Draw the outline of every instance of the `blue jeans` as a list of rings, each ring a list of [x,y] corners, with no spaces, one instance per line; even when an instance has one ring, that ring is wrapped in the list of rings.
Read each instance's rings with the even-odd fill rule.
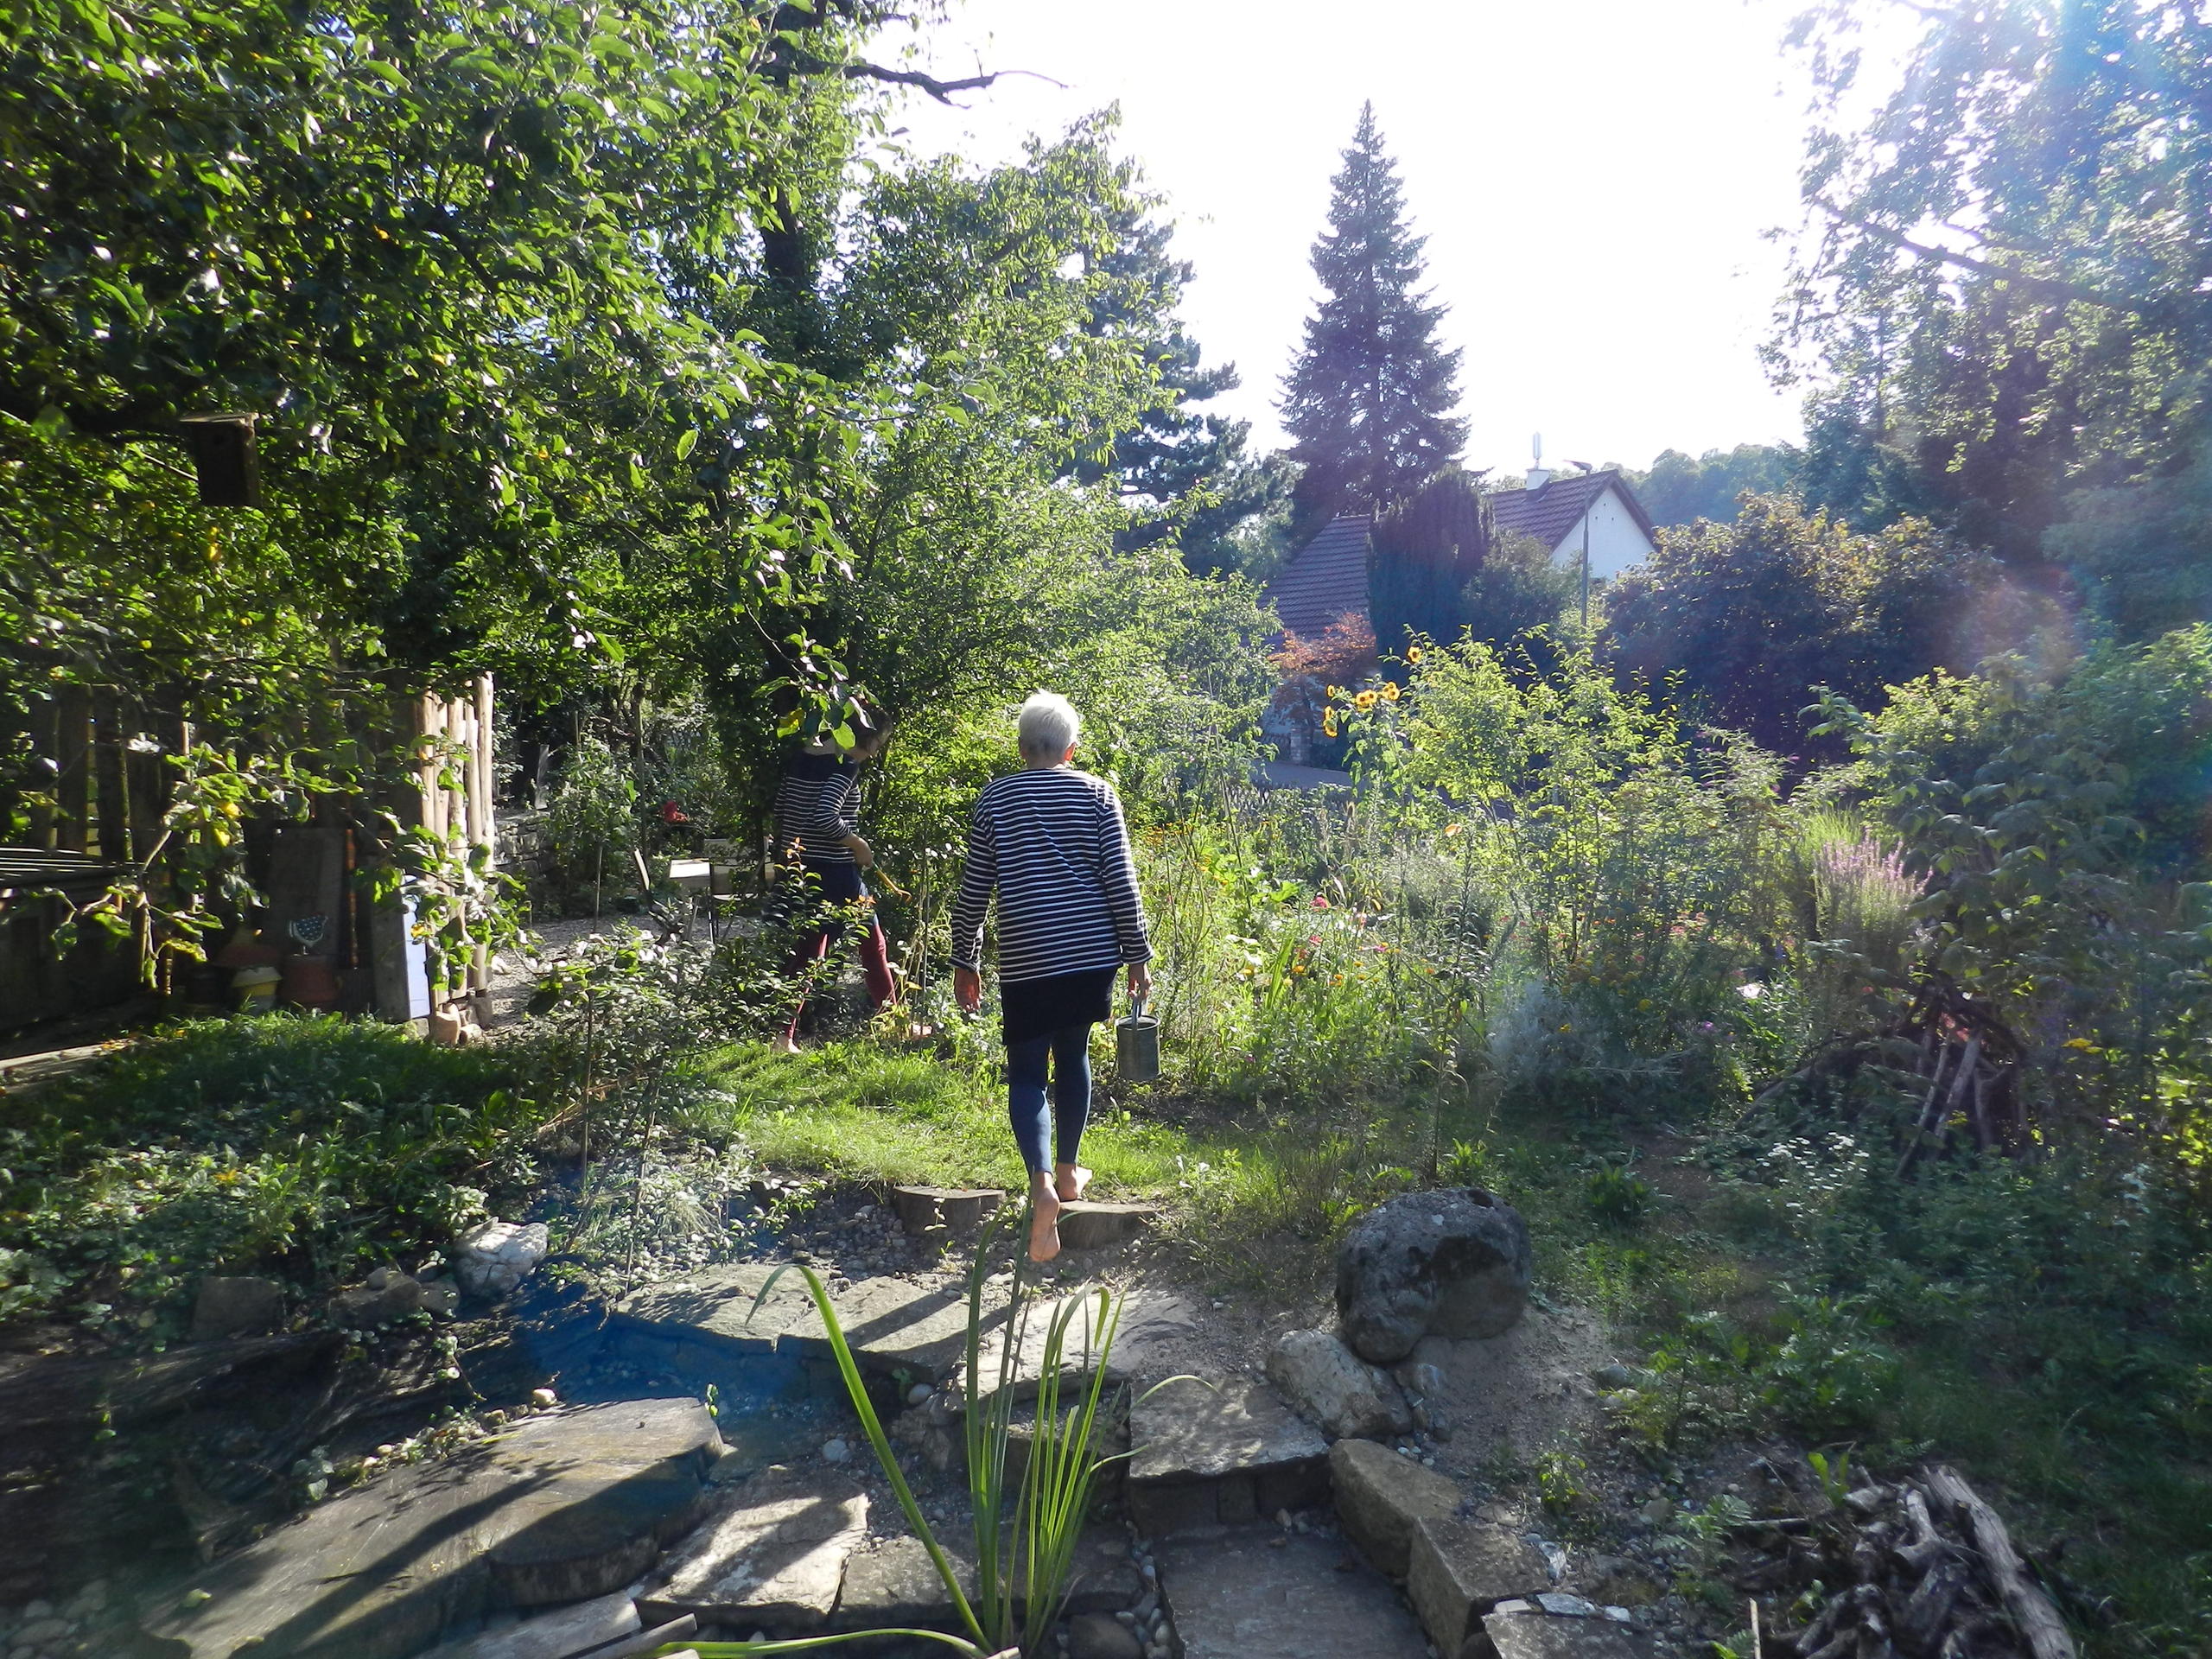
[[[1088,1045],[1092,1023],[1086,1021],[1058,1029],[1008,1046],[1007,1065],[1012,1129],[1030,1173],[1050,1171],[1046,1152],[1049,1130],[1056,1127],[1057,1162],[1074,1164],[1088,1116],[1091,1084]],[[1051,1061],[1052,1111],[1046,1110],[1047,1059]]]

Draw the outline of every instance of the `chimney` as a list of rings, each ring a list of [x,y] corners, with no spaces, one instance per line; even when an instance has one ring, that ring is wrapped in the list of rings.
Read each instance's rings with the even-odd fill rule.
[[[1524,487],[1531,492],[1541,489],[1554,476],[1553,471],[1541,465],[1541,435],[1539,431],[1532,435],[1532,462],[1525,475]]]

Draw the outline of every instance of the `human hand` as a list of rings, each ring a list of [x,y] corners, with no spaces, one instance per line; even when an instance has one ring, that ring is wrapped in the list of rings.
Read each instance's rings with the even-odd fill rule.
[[[979,1012],[982,997],[982,986],[980,974],[976,969],[956,965],[954,969],[954,991],[957,1005],[964,1011],[973,1013]]]
[[[845,844],[859,867],[864,869],[872,867],[874,861],[872,848],[864,839],[857,836],[848,837]]]
[[[1147,963],[1131,963],[1128,970],[1128,985],[1132,998],[1147,1001],[1151,996],[1153,986]]]

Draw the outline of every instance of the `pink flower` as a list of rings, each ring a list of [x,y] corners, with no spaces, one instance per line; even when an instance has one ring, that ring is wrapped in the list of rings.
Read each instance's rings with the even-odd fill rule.
[[[1332,907],[1329,901],[1325,895],[1318,893],[1312,899],[1312,908],[1317,911],[1327,911]]]

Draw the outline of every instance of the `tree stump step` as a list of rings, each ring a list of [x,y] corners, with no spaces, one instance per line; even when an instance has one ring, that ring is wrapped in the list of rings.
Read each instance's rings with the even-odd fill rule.
[[[900,1185],[890,1189],[889,1204],[908,1236],[925,1237],[932,1228],[944,1226],[957,1233],[972,1232],[1004,1205],[1006,1194],[997,1189],[951,1189],[918,1185]]]
[[[1059,1212],[1058,1230],[1063,1249],[1079,1251],[1102,1249],[1132,1239],[1162,1214],[1161,1206],[1150,1204],[1077,1201],[1064,1203]]]

